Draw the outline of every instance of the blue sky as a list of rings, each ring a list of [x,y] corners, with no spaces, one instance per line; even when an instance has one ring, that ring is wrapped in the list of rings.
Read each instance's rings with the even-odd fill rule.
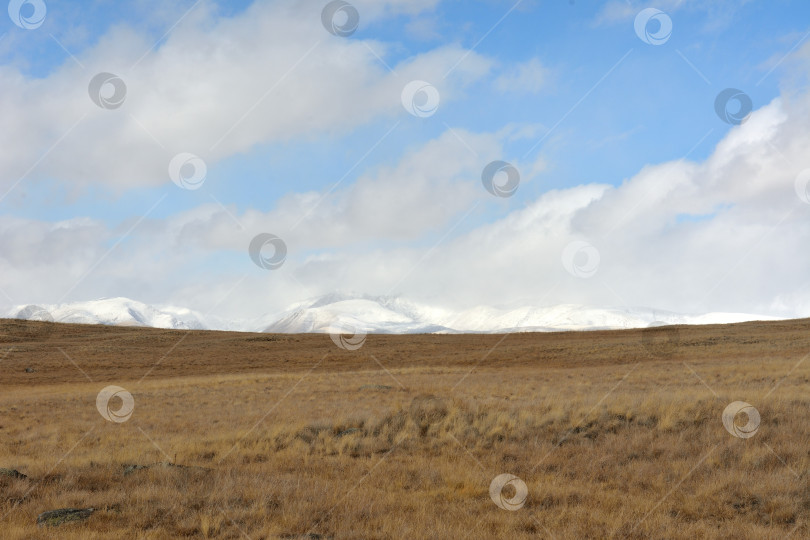
[[[0,64],[6,84],[0,94],[14,97],[16,149],[7,147],[2,193],[14,186],[0,202],[0,213],[7,224],[30,223],[47,230],[93,228],[94,246],[84,236],[71,240],[71,253],[86,251],[87,262],[74,261],[63,271],[74,278],[93,272],[66,300],[131,294],[152,302],[192,303],[206,282],[240,275],[246,260],[242,236],[231,242],[206,226],[214,222],[250,231],[293,229],[295,208],[309,207],[314,217],[326,208],[321,227],[288,235],[290,280],[307,282],[295,293],[268,288],[275,309],[306,294],[329,293],[331,286],[382,295],[390,288],[374,279],[336,283],[316,277],[337,270],[322,261],[394,253],[384,260],[421,260],[423,251],[441,242],[461,243],[559,193],[571,195],[581,186],[620,189],[648,168],[683,159],[698,164],[710,161],[719,144],[741,127],[723,122],[715,112],[715,98],[724,88],[738,88],[750,97],[756,112],[784,95],[805,95],[802,53],[810,26],[810,5],[801,1],[548,2],[402,0],[378,3],[356,2],[361,26],[348,38],[333,37],[320,25],[318,2],[271,2],[48,2],[45,22],[36,29],[20,29],[7,17],[0,24]],[[377,190],[403,169],[401,182],[408,182],[408,157],[423,153],[434,141],[469,149],[470,166],[448,174],[440,195],[413,200],[414,208],[437,207],[423,219]],[[739,207],[739,201],[693,194],[664,225],[711,227],[715,216]],[[87,98],[87,81],[100,70],[120,75],[127,84],[127,98],[120,110],[98,110]],[[164,171],[169,158],[180,150],[200,155],[208,167],[204,185],[197,191],[180,190]],[[436,113],[424,119],[410,115],[399,105],[399,89],[415,77],[434,84],[442,98]],[[521,185],[512,198],[491,197],[481,188],[479,170],[496,157],[520,169]],[[661,45],[646,44],[634,31],[634,18],[647,7],[657,7],[672,23],[672,35]],[[136,287],[139,260],[165,262],[165,272],[200,276],[200,282]],[[690,306],[644,293],[584,296],[578,292],[572,300],[608,304],[611,298],[684,310]],[[15,281],[22,278],[12,271],[0,287],[20,291],[13,301],[56,302],[62,294]],[[778,290],[749,303],[735,301],[732,292],[710,308],[772,310]],[[120,241],[119,249],[138,254],[123,271],[92,261]],[[440,287],[424,287],[447,276],[426,270],[422,283],[403,293],[442,303]],[[358,201],[380,197],[380,217],[360,233],[352,232],[364,208]],[[477,301],[537,299],[543,295],[521,288],[481,296]],[[287,35],[254,28],[260,22],[273,29],[275,16],[301,28]],[[178,239],[199,224],[204,230],[198,243]],[[150,234],[170,234],[175,240],[159,248]],[[65,115],[48,128],[48,106]],[[559,240],[564,234],[541,228],[533,234]],[[215,144],[226,124],[234,127],[222,145]],[[136,231],[129,228],[160,200]],[[448,190],[457,185],[466,191],[457,201]],[[567,234],[573,231],[584,218],[571,216]],[[208,121],[207,110],[232,110]],[[325,62],[321,79],[313,62]],[[253,110],[249,101],[267,91]],[[300,85],[287,95],[286,83]],[[5,262],[13,268],[21,254]],[[459,304],[462,292],[446,303]]]

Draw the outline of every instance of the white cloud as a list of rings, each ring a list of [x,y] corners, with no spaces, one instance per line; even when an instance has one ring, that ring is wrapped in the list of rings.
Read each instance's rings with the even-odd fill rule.
[[[543,305],[576,302],[588,304],[646,306],[685,312],[742,311],[779,315],[806,315],[810,299],[805,281],[810,265],[804,246],[809,230],[810,205],[800,202],[793,189],[797,173],[807,165],[803,150],[810,141],[810,101],[806,95],[801,101],[777,101],[756,112],[745,124],[732,130],[706,162],[673,162],[647,167],[618,187],[591,185],[549,192],[530,206],[461,237],[448,239],[433,251],[403,248],[328,259],[312,259],[301,268],[306,282],[383,294],[396,285],[396,292],[450,307],[521,302]],[[601,264],[594,278],[583,280],[567,274],[560,258],[568,242],[583,239],[600,251]]]
[[[742,7],[754,0],[659,0],[652,2],[644,0],[611,0],[606,2],[594,20],[594,26],[619,24],[630,21],[643,9],[651,7],[661,10],[671,15],[681,10],[703,12],[706,16],[706,30],[715,30],[729,25],[733,19],[736,12]]]
[[[597,16],[594,25],[608,25],[629,20],[635,17],[642,7],[637,7],[630,3],[625,1],[615,0],[609,0],[603,7]]]
[[[537,58],[533,58],[525,62],[511,66],[495,79],[495,88],[502,93],[511,93],[534,94],[540,92],[546,85],[549,74],[547,68],[545,68]]]
[[[427,42],[436,40],[442,37],[439,28],[439,23],[438,18],[434,17],[424,17],[414,18],[405,25],[406,33],[412,38],[419,41]]]
[[[810,205],[801,202],[794,191],[795,178],[807,165],[805,150],[810,143],[810,97],[777,100],[754,113],[746,123],[731,130],[705,162],[678,161],[648,166],[619,186],[587,185],[548,192],[531,204],[464,234],[454,228],[470,208],[496,204],[480,186],[480,163],[502,152],[497,136],[456,131],[475,152],[471,152],[450,132],[405,155],[397,166],[365,173],[357,182],[337,190],[292,231],[288,230],[321,194],[291,195],[269,213],[250,212],[236,217],[249,229],[239,232],[231,217],[214,204],[164,220],[149,220],[87,278],[93,285],[76,291],[74,298],[87,298],[87,292],[185,305],[205,312],[226,297],[215,313],[242,317],[277,311],[296,300],[345,289],[374,294],[398,294],[446,307],[521,303],[649,306],[683,312],[735,311],[794,316],[809,315],[810,291],[805,283],[810,267],[805,241],[810,233]],[[8,291],[36,291],[48,300],[71,285],[105,251],[114,235],[93,222],[73,222],[59,226],[5,219],[0,222],[0,287]],[[267,228],[288,240],[289,260],[279,272],[266,273],[253,266],[244,250],[252,233]],[[566,244],[583,239],[599,250],[601,264],[592,279],[581,279],[567,274],[560,259]],[[236,258],[219,272],[198,264],[213,257]],[[245,281],[231,292],[243,272]]]
[[[343,247],[383,240],[398,242],[413,240],[441,229],[458,216],[470,210],[487,195],[480,183],[481,170],[489,162],[502,156],[500,139],[493,135],[472,133],[457,129],[447,131],[439,137],[405,154],[394,167],[385,166],[361,175],[356,181],[318,192],[289,194],[280,200],[272,211],[266,212],[251,210],[237,217],[247,230],[242,237],[233,235],[233,221],[222,212],[188,225],[183,230],[184,242],[197,243],[213,249],[242,249],[252,235],[262,232],[273,232],[300,251],[314,249]]]
[[[355,0],[351,2],[358,10],[361,16],[361,23],[364,17],[374,19],[379,18],[385,14],[398,14],[417,15],[425,11],[432,10],[439,2],[439,0],[387,0],[383,1],[375,0]]]
[[[43,80],[26,77],[10,66],[0,66],[0,112],[5,124],[0,139],[0,196],[20,178],[31,179],[57,177],[78,187],[93,182],[114,190],[168,182],[167,167],[174,154],[191,151],[210,163],[247,150],[258,144],[312,136],[324,132],[346,132],[381,117],[406,115],[400,104],[400,91],[412,78],[430,81],[438,86],[444,103],[451,102],[463,85],[486,74],[490,61],[457,46],[446,46],[420,54],[396,66],[396,75],[389,72],[361,40],[333,37],[322,27],[319,4],[278,2],[256,3],[233,19],[216,19],[205,6],[191,11],[157,50],[145,55],[153,40],[124,27],[113,28],[79,58],[86,70],[70,60]],[[126,83],[126,99],[119,109],[105,110],[94,105],[87,94],[90,78],[102,71],[117,75]],[[436,3],[426,0],[418,3],[395,1],[377,5],[357,3],[362,16],[370,19],[393,11],[418,12]],[[465,59],[446,80],[442,75],[466,54]],[[371,43],[371,47],[381,55],[386,44]]]

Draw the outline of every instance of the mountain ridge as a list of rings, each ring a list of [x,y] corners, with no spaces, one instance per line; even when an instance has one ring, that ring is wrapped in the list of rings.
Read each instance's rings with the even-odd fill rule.
[[[719,312],[689,315],[647,308],[601,308],[570,304],[542,307],[525,305],[513,308],[481,306],[456,311],[395,297],[334,293],[295,303],[284,311],[250,320],[230,320],[201,314],[191,309],[168,305],[154,306],[124,297],[110,298],[56,305],[17,305],[6,314],[8,318],[47,320],[69,323],[138,326],[190,330],[215,330],[284,333],[375,333],[398,334],[425,333],[496,333],[521,331],[595,330],[633,328],[672,324],[717,324],[761,320],[776,320],[780,318],[755,314]]]

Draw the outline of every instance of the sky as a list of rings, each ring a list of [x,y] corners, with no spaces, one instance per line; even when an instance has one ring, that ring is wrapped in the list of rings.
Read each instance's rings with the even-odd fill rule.
[[[181,306],[221,317],[257,318],[306,299],[334,293],[400,297],[447,308],[572,304],[655,308],[685,313],[743,312],[784,317],[810,316],[810,87],[810,4],[803,0],[519,1],[390,0],[322,1],[11,1],[0,33],[0,307],[71,302],[123,296],[151,304]]]

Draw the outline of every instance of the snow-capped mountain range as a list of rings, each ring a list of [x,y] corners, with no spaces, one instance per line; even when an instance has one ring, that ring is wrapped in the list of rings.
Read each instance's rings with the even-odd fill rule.
[[[68,323],[139,326],[174,329],[242,331],[284,333],[463,333],[489,333],[519,331],[551,331],[638,328],[664,324],[711,324],[778,319],[774,317],[740,313],[711,313],[699,315],[686,315],[643,308],[598,308],[567,304],[547,307],[500,308],[483,306],[457,311],[420,304],[399,298],[358,295],[332,294],[293,305],[287,311],[262,317],[257,320],[228,320],[203,315],[190,309],[168,306],[156,307],[126,298],[112,298],[58,305],[16,306],[5,315],[9,318],[48,320]]]

